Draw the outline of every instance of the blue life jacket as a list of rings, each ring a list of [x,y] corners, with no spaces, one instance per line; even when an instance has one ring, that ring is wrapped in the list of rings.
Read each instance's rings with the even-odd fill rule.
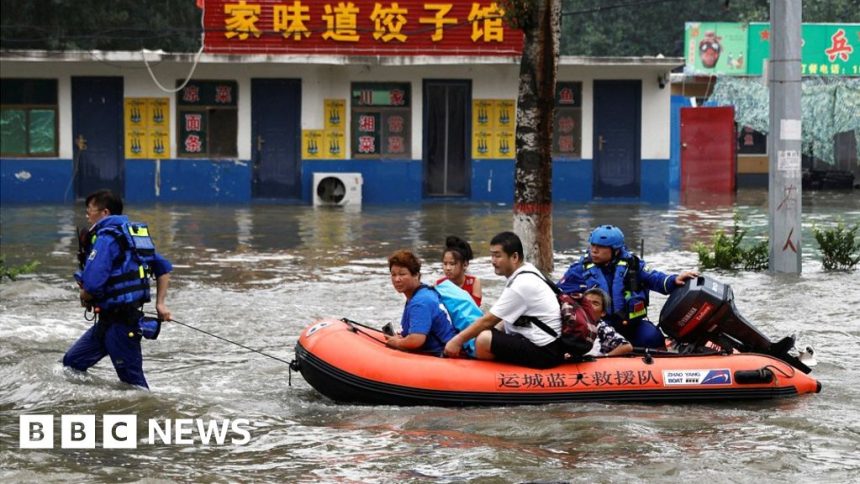
[[[649,302],[649,289],[640,283],[639,276],[641,261],[638,257],[623,248],[618,259],[613,266],[611,290],[610,285],[601,267],[592,262],[589,255],[582,260],[583,274],[588,287],[598,287],[610,293],[612,304],[611,311],[607,311],[609,319],[620,321],[633,321],[647,318],[647,309]]]
[[[452,324],[459,333],[470,325],[477,319],[481,317],[483,313],[470,294],[449,280],[446,280],[432,287],[439,296],[441,301],[447,312]],[[474,357],[475,351],[475,341],[474,338],[464,343],[463,347],[470,356]]]
[[[130,222],[126,216],[107,216],[93,227],[84,241],[83,251],[87,262],[96,240],[100,237],[111,237],[119,244],[121,251],[119,257],[112,262],[109,278],[101,295],[92,304],[104,311],[112,310],[123,307],[139,307],[151,300],[150,289],[151,266],[155,256],[155,247],[145,223]]]

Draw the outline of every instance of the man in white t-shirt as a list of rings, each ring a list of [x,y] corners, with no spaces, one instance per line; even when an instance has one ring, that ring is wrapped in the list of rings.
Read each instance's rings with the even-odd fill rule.
[[[556,338],[532,322],[536,318],[554,331],[556,335],[561,334],[560,308],[555,294],[540,273],[532,264],[524,262],[522,243],[517,235],[512,232],[501,232],[490,241],[491,260],[496,274],[505,276],[508,280],[502,293],[490,310],[453,338],[445,346],[445,356],[457,357],[464,342],[476,337],[476,358],[489,360],[495,359],[535,368],[549,368],[563,362],[563,353]],[[503,329],[496,327],[500,321],[504,323]]]

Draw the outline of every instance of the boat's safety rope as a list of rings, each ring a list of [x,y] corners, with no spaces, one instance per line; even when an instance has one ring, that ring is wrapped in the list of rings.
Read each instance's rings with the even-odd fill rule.
[[[372,335],[372,334],[357,328],[356,326],[367,329],[371,330],[376,333],[380,332],[380,330],[371,326],[366,325],[346,318],[341,318],[340,321],[344,322],[350,329],[353,332],[366,336],[376,342],[380,344],[385,345],[385,341],[382,341]]]
[[[291,385],[291,377],[292,371],[298,371],[298,366],[296,360],[288,361],[256,349],[247,346],[229,339],[207,331],[186,323],[181,322],[171,318],[170,322],[178,324],[229,343],[250,351],[270,358],[288,365],[289,369],[288,384]],[[147,314],[148,316],[157,317],[155,314]]]
[[[796,373],[795,369],[792,365],[788,365],[791,370],[791,374],[787,373],[782,369],[774,365],[768,364],[763,367],[763,369],[771,369],[776,372],[787,378],[792,378]]]

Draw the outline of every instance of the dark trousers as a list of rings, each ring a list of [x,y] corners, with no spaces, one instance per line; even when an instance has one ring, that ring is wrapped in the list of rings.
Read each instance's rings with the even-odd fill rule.
[[[665,337],[658,327],[651,322],[643,319],[630,321],[627,325],[613,322],[613,327],[623,336],[628,339],[633,346],[637,347],[657,349],[665,349]]]
[[[142,367],[143,361],[140,342],[141,336],[136,325],[127,324],[119,322],[106,323],[102,320],[95,324],[82,335],[65,354],[63,360],[63,365],[81,371],[85,371],[100,361],[104,356],[109,355],[120,380],[127,383],[149,389]]]

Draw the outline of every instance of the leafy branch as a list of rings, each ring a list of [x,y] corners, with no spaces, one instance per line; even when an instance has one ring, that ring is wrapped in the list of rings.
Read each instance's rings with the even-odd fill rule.
[[[768,240],[761,241],[748,248],[740,246],[747,233],[746,229],[739,228],[740,216],[736,211],[733,217],[733,224],[731,235],[726,234],[725,230],[721,229],[714,234],[713,242],[710,247],[700,242],[693,246],[699,257],[699,265],[704,269],[711,269],[716,268],[730,270],[738,269],[758,271],[767,269],[769,261],[769,249]]]
[[[33,273],[40,263],[38,261],[34,261],[15,267],[7,266],[5,262],[5,256],[0,255],[0,282],[7,277],[11,280],[15,280],[17,276],[27,273]]]
[[[854,254],[860,252],[860,245],[856,240],[856,234],[860,228],[860,224],[855,224],[851,229],[847,228],[841,220],[835,228],[827,229],[822,230],[816,227],[813,229],[815,238],[819,245],[822,251],[823,257],[822,263],[825,270],[852,270],[860,261],[860,254],[855,256]]]

